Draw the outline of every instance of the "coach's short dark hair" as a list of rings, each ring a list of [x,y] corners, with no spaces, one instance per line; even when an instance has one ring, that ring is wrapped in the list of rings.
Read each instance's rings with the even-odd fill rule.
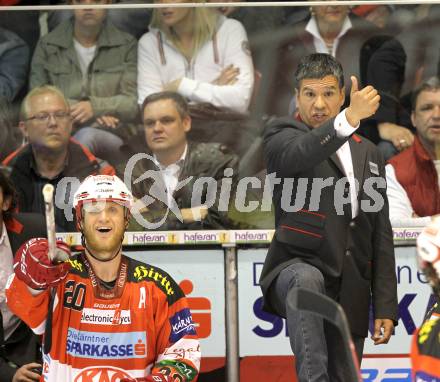
[[[328,54],[318,53],[313,53],[302,58],[299,63],[295,75],[295,88],[299,89],[301,81],[304,79],[321,79],[328,75],[336,77],[341,89],[344,85],[344,78],[342,66],[335,58]]]
[[[11,197],[12,201],[10,206],[7,211],[3,211],[3,215],[4,219],[9,218],[16,205],[16,193],[15,188],[10,178],[10,167],[0,166],[0,188],[3,194],[3,200],[7,197]]]
[[[426,91],[436,91],[440,90],[440,81],[439,77],[435,76],[430,78],[424,82],[418,87],[414,90],[411,96],[411,100],[412,110],[415,110],[416,106],[417,100],[421,92]]]
[[[174,101],[177,110],[179,114],[182,119],[188,116],[189,114],[188,104],[184,97],[179,94],[175,92],[167,91],[160,92],[154,93],[150,95],[145,98],[141,107],[142,119],[143,115],[146,106],[152,103],[163,100],[170,100]]]

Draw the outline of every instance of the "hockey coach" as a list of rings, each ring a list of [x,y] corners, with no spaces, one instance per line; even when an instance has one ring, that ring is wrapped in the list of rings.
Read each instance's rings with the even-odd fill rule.
[[[276,231],[265,262],[260,281],[264,297],[264,309],[286,318],[291,346],[296,358],[296,368],[299,382],[353,381],[349,377],[344,345],[335,328],[316,315],[291,309],[288,305],[288,292],[293,288],[304,288],[329,296],[342,306],[347,317],[358,360],[361,360],[365,338],[368,334],[369,308],[372,303],[375,330],[371,337],[376,345],[388,343],[397,320],[397,287],[392,232],[388,214],[384,164],[382,156],[373,144],[355,134],[361,120],[373,116],[379,106],[380,96],[372,86],[360,88],[357,78],[351,77],[350,105],[341,111],[345,93],[342,67],[332,56],[325,54],[312,54],[301,59],[295,74],[297,111],[294,117],[275,119],[267,125],[264,138],[265,157],[268,173],[275,173],[281,181],[274,185],[273,197]],[[300,204],[297,198],[304,198],[302,208],[294,208]],[[291,181],[290,193],[285,185]]]

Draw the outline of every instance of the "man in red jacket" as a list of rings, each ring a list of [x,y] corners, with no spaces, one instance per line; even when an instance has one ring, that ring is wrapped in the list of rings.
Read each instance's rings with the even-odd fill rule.
[[[440,194],[439,187],[440,153],[437,148],[440,143],[440,81],[438,77],[432,77],[415,90],[413,95],[411,120],[417,131],[413,145],[390,160],[386,167],[387,177],[387,191],[390,207],[390,219],[393,226],[424,226],[430,222],[431,217],[440,213]]]

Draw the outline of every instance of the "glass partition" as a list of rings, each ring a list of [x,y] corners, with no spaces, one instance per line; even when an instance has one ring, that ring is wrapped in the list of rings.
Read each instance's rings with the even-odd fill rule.
[[[30,129],[53,123],[69,125],[76,146],[63,167],[63,174],[69,178],[57,184],[57,207],[61,215],[72,220],[71,208],[72,196],[82,178],[89,173],[113,169],[132,189],[137,199],[130,230],[223,229],[269,229],[274,227],[274,213],[271,200],[274,184],[282,180],[267,172],[263,145],[265,127],[276,117],[299,118],[296,97],[295,71],[301,59],[311,53],[327,53],[337,58],[344,70],[345,104],[349,102],[352,76],[357,76],[360,86],[374,85],[381,97],[381,106],[373,117],[362,121],[358,133],[379,146],[385,155],[400,150],[390,136],[380,132],[383,126],[396,126],[411,135],[415,132],[411,119],[411,93],[421,82],[439,73],[439,4],[393,4],[349,5],[330,2],[320,5],[304,2],[282,6],[231,1],[229,6],[203,3],[170,2],[144,3],[122,2],[110,6],[104,1],[77,1],[60,7],[21,7],[0,9],[0,68],[0,105],[2,125],[1,156],[10,167],[25,143],[38,146],[44,135],[30,133]],[[54,85],[64,94],[70,114],[35,112],[30,107],[19,109],[29,90],[46,85]],[[294,192],[286,201],[288,208],[300,208],[301,199]],[[291,183],[284,181],[286,196],[302,173],[299,169]],[[302,197],[307,203],[311,195],[308,190]],[[22,194],[27,186],[19,184]],[[280,145],[280,153],[288,148]]]

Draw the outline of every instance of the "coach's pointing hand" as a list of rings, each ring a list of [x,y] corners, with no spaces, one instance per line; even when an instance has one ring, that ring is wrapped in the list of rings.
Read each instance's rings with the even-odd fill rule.
[[[360,90],[359,90],[357,77],[351,76],[352,85],[350,95],[350,103],[349,107],[345,111],[347,119],[350,125],[354,127],[358,125],[361,120],[369,117],[374,115],[379,106],[380,102],[380,97],[376,89],[370,85]]]

